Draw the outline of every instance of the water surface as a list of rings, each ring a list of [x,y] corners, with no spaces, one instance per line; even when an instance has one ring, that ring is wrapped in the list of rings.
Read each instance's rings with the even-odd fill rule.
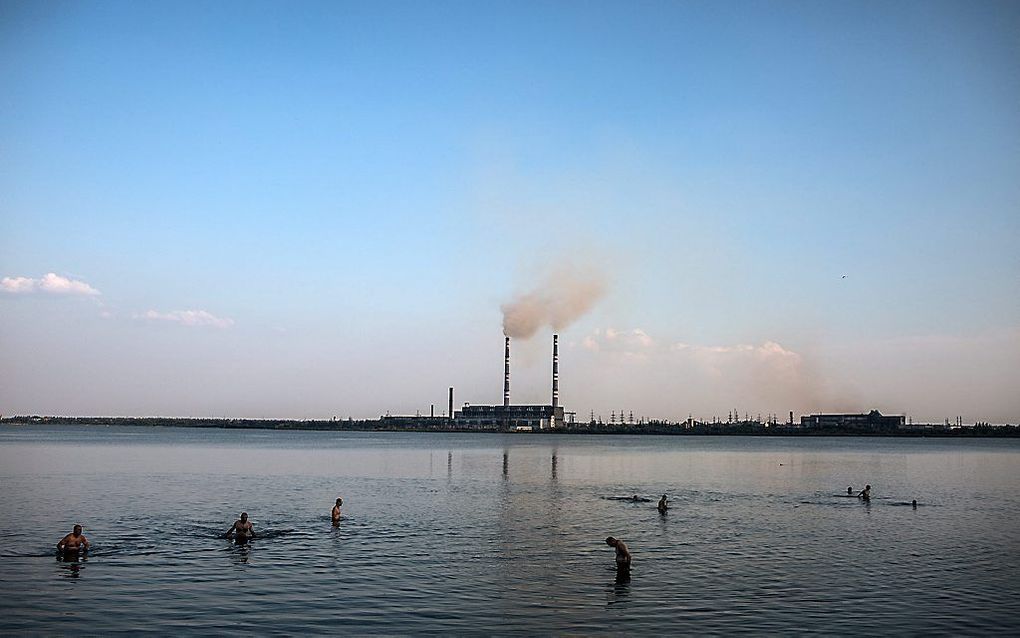
[[[992,440],[351,433],[118,427],[0,426],[0,612],[0,631],[20,633],[133,633],[143,629],[199,634],[230,631],[384,633],[636,633],[1015,634],[1020,625],[1020,441]],[[94,549],[80,562],[58,562],[53,545],[80,520]],[[219,538],[242,509],[249,512],[260,538],[242,549]],[[606,535],[624,538],[635,557],[630,581],[618,579]],[[629,503],[605,498],[636,493],[652,500],[667,492],[673,508],[662,517],[651,503]],[[837,496],[867,483],[874,488],[871,504]],[[344,519],[337,529],[329,523],[329,511],[337,495],[345,498]]]

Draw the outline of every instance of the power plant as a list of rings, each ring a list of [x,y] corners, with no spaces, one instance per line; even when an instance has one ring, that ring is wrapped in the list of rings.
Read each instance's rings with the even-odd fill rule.
[[[559,404],[558,349],[558,335],[554,334],[552,342],[552,383],[550,404],[540,405],[515,405],[510,402],[510,337],[505,337],[503,400],[503,405],[466,405],[460,410],[453,413],[453,424],[457,427],[468,429],[492,430],[529,431],[561,428],[564,423],[564,409]]]

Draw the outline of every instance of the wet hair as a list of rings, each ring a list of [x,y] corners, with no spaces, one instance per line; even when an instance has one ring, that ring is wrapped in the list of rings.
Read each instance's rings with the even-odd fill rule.
[[[81,524],[76,524],[73,526],[73,530],[80,530],[83,528]]]
[[[339,496],[336,500],[336,503],[342,505],[343,501],[344,500],[340,497]]]
[[[613,545],[618,541],[614,537],[610,536],[606,538],[605,542],[609,545]]]
[[[247,512],[243,512],[240,514],[240,518],[243,519],[247,518],[248,516]]]
[[[870,490],[871,487],[870,484],[867,484],[865,488],[866,490]]]

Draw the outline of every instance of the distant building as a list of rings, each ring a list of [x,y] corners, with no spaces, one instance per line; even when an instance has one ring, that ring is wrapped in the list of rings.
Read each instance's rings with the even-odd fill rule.
[[[426,416],[416,415],[412,416],[398,415],[385,415],[380,418],[381,425],[387,428],[394,429],[429,429],[444,430],[449,429],[451,423],[450,419],[444,416]]]
[[[456,427],[485,430],[537,430],[561,428],[564,424],[564,410],[563,406],[543,405],[466,405],[462,410],[455,412],[454,420]]]
[[[800,427],[816,429],[857,429],[880,430],[896,429],[904,426],[906,417],[902,415],[888,416],[883,415],[877,410],[873,410],[866,414],[818,414],[801,416]]]

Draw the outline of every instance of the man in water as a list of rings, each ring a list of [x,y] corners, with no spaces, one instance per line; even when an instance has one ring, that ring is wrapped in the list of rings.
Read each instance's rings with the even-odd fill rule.
[[[79,524],[74,525],[72,533],[66,535],[57,543],[57,550],[62,553],[68,554],[80,551],[86,551],[89,547],[89,542],[86,537],[82,534],[82,526]]]
[[[866,502],[870,501],[870,493],[871,487],[869,483],[858,495],[862,500]]]
[[[341,507],[343,503],[343,499],[339,496],[336,500],[335,505],[332,509],[331,513],[331,517],[333,525],[338,525],[340,521],[341,515]]]
[[[657,505],[657,508],[660,514],[664,514],[668,511],[667,495],[663,494]]]
[[[853,492],[853,490],[852,486],[848,486],[847,490],[847,494],[848,496],[852,496]]]
[[[618,571],[629,571],[632,557],[625,543],[611,536],[606,538],[606,544],[615,548],[616,552],[615,558]]]
[[[233,536],[236,544],[245,544],[255,536],[252,523],[248,520],[248,514],[245,512],[241,512],[239,520],[235,521],[231,527],[227,532],[225,536],[229,539]]]

